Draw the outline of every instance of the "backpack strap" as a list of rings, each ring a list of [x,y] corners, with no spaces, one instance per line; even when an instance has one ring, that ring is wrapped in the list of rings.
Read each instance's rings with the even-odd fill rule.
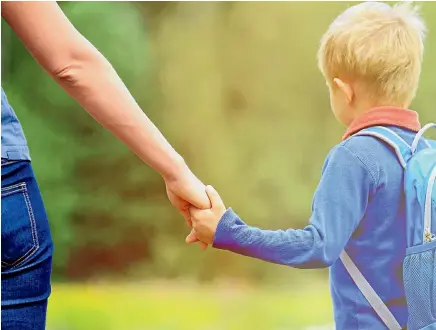
[[[363,295],[387,327],[390,330],[401,330],[402,328],[398,322],[388,308],[377,294],[349,256],[345,251],[341,252],[340,258],[349,274]]]
[[[416,151],[418,144],[421,138],[428,129],[432,128],[436,128],[436,123],[428,123],[417,133],[413,141],[411,148],[412,154]],[[427,142],[429,141],[424,140],[424,142],[427,146],[427,147],[431,148],[431,145]]]
[[[399,161],[403,168],[405,168],[407,163],[410,159],[412,155],[411,149],[410,145],[395,132],[388,128],[381,126],[374,126],[362,130],[352,136],[372,136],[377,138],[388,144],[395,152]]]
[[[389,330],[401,330],[402,328],[389,309],[372,287],[352,260],[345,250],[340,254],[340,260],[360,291]],[[411,149],[410,145],[395,132],[388,128],[380,126],[365,128],[352,136],[372,136],[388,144],[395,152],[399,161],[403,168],[405,168],[412,155]]]

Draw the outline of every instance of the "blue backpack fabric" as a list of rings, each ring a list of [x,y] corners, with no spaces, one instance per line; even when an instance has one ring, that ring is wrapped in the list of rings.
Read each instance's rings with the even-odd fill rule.
[[[403,277],[409,316],[407,330],[436,330],[436,324],[436,148],[432,148],[429,142],[422,138],[425,132],[431,128],[436,128],[436,124],[431,123],[424,126],[416,135],[411,146],[396,133],[386,127],[378,126],[367,128],[354,135],[363,135],[376,137],[391,147],[395,152],[400,163],[404,170],[404,190],[406,214],[407,238],[407,247],[403,265]],[[340,257],[346,269],[362,293],[385,324],[389,330],[402,330],[401,326],[371,286],[345,251],[343,251]],[[418,145],[420,141],[425,144],[425,148],[418,151]]]

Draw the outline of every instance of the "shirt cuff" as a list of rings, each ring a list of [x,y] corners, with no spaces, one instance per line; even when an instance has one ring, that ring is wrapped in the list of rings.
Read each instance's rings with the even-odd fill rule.
[[[212,247],[219,249],[226,250],[232,245],[232,228],[237,220],[238,218],[237,214],[231,209],[233,208],[228,208],[221,218],[218,224],[215,235]]]

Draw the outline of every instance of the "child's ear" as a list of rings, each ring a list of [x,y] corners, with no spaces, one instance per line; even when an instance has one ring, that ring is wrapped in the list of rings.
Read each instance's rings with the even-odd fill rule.
[[[338,90],[344,95],[346,99],[348,104],[350,104],[353,102],[354,98],[354,91],[351,85],[345,82],[338,78],[334,78],[333,81],[333,83]]]

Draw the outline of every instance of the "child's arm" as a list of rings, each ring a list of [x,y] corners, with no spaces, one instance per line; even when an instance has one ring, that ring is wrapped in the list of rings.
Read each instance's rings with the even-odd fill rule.
[[[191,213],[196,236],[207,243],[212,243],[215,248],[221,249],[279,264],[283,264],[303,268],[316,268],[329,266],[337,259],[364,215],[369,199],[376,187],[376,180],[365,165],[354,153],[344,146],[338,146],[332,151],[325,164],[322,177],[314,197],[310,224],[303,229],[271,230],[264,230],[246,225],[230,208],[226,210],[218,194],[208,185],[207,191],[212,203],[212,210],[198,210],[191,207]]]

